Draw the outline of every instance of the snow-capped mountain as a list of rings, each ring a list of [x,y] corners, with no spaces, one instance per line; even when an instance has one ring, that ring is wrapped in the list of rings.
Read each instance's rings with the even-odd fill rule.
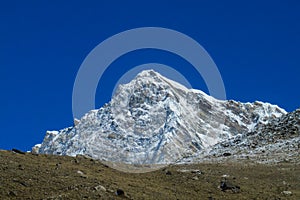
[[[188,89],[180,84],[166,78],[151,69],[140,73],[130,83],[120,86],[111,101],[98,110],[92,110],[75,123],[74,126],[58,131],[48,131],[42,144],[33,148],[35,152],[49,154],[69,155],[74,156],[78,154],[88,155],[96,159],[134,164],[161,164],[172,163],[181,158],[196,154],[211,147],[221,141],[242,133],[253,131],[257,124],[266,124],[270,121],[280,117],[287,113],[277,106],[262,102],[242,103],[231,100],[227,101],[218,100],[198,90]]]

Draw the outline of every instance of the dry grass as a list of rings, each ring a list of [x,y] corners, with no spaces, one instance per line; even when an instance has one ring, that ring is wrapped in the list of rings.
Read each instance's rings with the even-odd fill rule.
[[[290,163],[282,163],[274,165],[263,165],[247,163],[233,163],[229,162],[221,164],[216,163],[168,166],[158,170],[146,173],[129,173],[121,172],[111,168],[107,165],[94,160],[83,157],[74,158],[65,156],[35,155],[28,153],[24,154],[18,154],[8,151],[0,151],[0,193],[1,199],[205,199],[296,199],[300,199],[300,166]],[[223,192],[219,187],[224,174],[229,176],[227,178],[232,184],[240,186],[240,191],[235,193],[230,190]],[[126,194],[122,196],[116,196],[117,189],[122,189]],[[284,194],[283,191],[291,191],[293,194]],[[201,170],[199,172],[191,170]]]

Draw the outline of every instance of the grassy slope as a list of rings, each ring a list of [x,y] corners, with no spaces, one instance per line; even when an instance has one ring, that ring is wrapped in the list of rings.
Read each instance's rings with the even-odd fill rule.
[[[297,164],[285,163],[273,165],[261,165],[248,163],[198,164],[189,165],[171,166],[153,172],[138,174],[126,173],[115,170],[97,161],[82,157],[75,158],[63,156],[35,155],[28,153],[24,155],[15,153],[8,151],[0,151],[0,199],[113,199],[226,199],[300,199],[300,168]],[[230,191],[222,192],[219,187],[222,175],[229,175],[228,180],[237,185],[242,189],[239,193],[234,193]],[[203,174],[199,174],[190,172],[179,172],[183,169],[199,169]],[[116,196],[116,190],[120,188],[125,191],[125,196]],[[293,195],[286,195],[281,193],[284,191],[291,191]],[[95,188],[100,185],[104,186],[106,191]],[[84,174],[78,174],[78,169]]]

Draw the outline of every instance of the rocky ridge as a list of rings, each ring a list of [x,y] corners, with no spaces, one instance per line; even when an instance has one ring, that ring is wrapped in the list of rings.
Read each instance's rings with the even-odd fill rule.
[[[210,150],[201,153],[195,157],[195,160],[202,161],[216,161],[248,159],[261,163],[272,163],[285,162],[300,163],[300,109],[297,109],[278,118],[271,120],[269,123],[265,124],[260,123],[251,131],[236,135],[213,146]],[[189,158],[182,162],[184,162],[193,159]]]

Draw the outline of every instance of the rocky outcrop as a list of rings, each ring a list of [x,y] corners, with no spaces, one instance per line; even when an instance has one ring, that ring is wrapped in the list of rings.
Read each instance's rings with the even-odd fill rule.
[[[214,146],[211,151],[204,156],[198,156],[204,159],[223,159],[225,154],[229,152],[231,157],[239,159],[252,159],[261,162],[300,162],[299,154],[300,148],[300,109],[297,109],[296,111],[288,113],[279,118],[271,120],[269,123],[265,124],[260,123],[256,125],[253,131],[248,132],[235,136],[228,140],[223,141]]]

